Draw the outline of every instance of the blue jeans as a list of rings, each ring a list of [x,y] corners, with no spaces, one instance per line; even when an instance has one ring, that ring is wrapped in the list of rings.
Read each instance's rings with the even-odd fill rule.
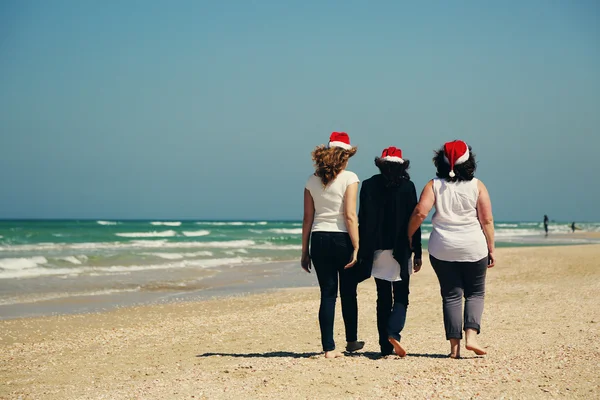
[[[323,351],[331,351],[335,349],[335,344],[333,334],[335,310],[338,288],[338,278],[339,282],[343,318],[345,326],[346,342],[352,342],[357,340],[357,322],[358,318],[357,295],[357,279],[355,267],[343,269],[351,259],[353,252],[353,247],[349,235],[342,232],[314,232],[311,237],[311,257],[320,287],[321,297],[319,312],[319,321]]]
[[[389,343],[388,338],[391,337],[399,341],[401,337],[400,333],[404,327],[406,319],[408,302],[409,288],[409,278],[401,281],[392,282],[376,278],[375,279],[377,290],[377,321],[379,336],[379,342],[382,355],[388,355],[393,353],[394,347]]]

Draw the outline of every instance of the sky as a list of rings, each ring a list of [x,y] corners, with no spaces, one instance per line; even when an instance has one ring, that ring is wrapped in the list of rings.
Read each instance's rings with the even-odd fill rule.
[[[600,163],[597,156],[600,145],[600,2],[557,0],[418,2],[384,1],[180,1],[4,0],[0,2],[0,218],[225,219],[302,219],[303,186],[313,170],[310,154],[315,145],[326,143],[331,131],[346,131],[359,150],[348,166],[364,180],[377,172],[372,160],[387,146],[400,147],[411,162],[411,176],[419,191],[434,174],[433,151],[447,141],[461,138],[471,145],[478,161],[477,175],[489,188],[496,220],[540,220],[544,214],[559,221],[600,221]]]

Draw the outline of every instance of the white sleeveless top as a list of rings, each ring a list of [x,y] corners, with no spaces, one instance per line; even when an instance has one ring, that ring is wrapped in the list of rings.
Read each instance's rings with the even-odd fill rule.
[[[313,199],[315,211],[314,220],[312,230],[314,232],[320,231],[327,232],[347,232],[347,229],[344,216],[344,198],[347,187],[354,183],[359,182],[359,177],[354,173],[343,169],[338,176],[324,188],[320,178],[314,175],[310,176],[306,184],[305,188],[309,190]]]
[[[477,203],[479,195],[478,180],[474,178],[470,181],[456,182],[448,182],[443,179],[435,178],[432,183],[435,196],[435,212],[432,219],[433,230],[430,237],[428,248],[431,255],[439,260],[459,262],[471,262],[478,261],[488,256],[488,251],[486,239],[477,216]]]

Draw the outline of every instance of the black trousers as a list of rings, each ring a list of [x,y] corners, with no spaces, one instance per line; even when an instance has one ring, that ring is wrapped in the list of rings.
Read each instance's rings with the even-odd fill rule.
[[[375,278],[377,290],[377,323],[379,335],[379,342],[382,355],[389,355],[393,353],[393,346],[389,343],[388,338],[392,337],[399,341],[402,339],[400,334],[404,327],[406,319],[409,293],[409,278],[394,282],[384,280]]]
[[[338,288],[338,279],[339,284],[343,318],[345,327],[346,341],[352,342],[357,340],[357,322],[358,318],[357,295],[357,276],[355,267],[344,269],[352,257],[353,247],[349,235],[342,232],[314,232],[311,237],[311,257],[320,287],[321,297],[319,312],[319,321],[323,351],[330,351],[336,349],[333,335],[335,310]]]

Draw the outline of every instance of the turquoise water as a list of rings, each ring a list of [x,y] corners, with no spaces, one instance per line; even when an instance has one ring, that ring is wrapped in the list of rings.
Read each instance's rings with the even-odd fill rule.
[[[8,279],[22,279],[46,276],[95,276],[154,270],[166,270],[182,268],[211,268],[260,262],[294,260],[298,258],[301,247],[301,221],[50,221],[29,221],[0,221],[0,281]],[[541,222],[499,222],[495,224],[498,247],[531,245],[585,243],[593,240],[567,235],[570,230],[569,223],[551,223],[549,239],[544,237]],[[583,231],[600,231],[600,223],[577,224]],[[431,231],[431,224],[425,223],[423,227],[424,248]]]
[[[99,311],[114,306],[173,300],[185,296],[208,296],[218,293],[236,293],[246,290],[316,284],[314,277],[301,271],[298,263],[301,247],[301,221],[289,221],[48,221],[0,221],[0,319],[7,318],[69,312]],[[569,233],[569,223],[551,223],[549,237],[545,238],[542,224],[538,222],[497,222],[496,227],[497,247],[506,247],[592,243],[600,241]],[[600,232],[600,223],[577,224],[583,231]],[[423,226],[424,249],[431,231],[431,224],[426,222]]]

